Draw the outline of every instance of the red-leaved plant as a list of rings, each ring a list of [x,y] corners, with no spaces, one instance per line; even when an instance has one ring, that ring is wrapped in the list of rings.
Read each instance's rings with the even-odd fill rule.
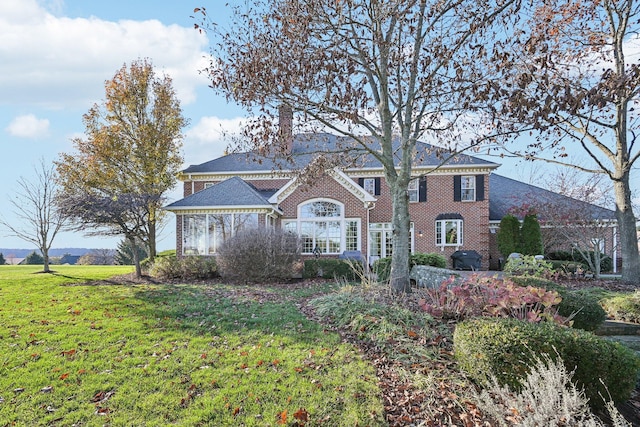
[[[420,307],[433,316],[438,318],[462,320],[469,317],[482,316],[515,318],[532,322],[551,321],[560,324],[567,324],[569,320],[557,314],[557,305],[561,302],[561,298],[557,292],[535,287],[525,287],[519,286],[510,280],[501,280],[494,278],[483,278],[473,275],[470,279],[459,285],[453,285],[453,278],[443,282],[439,288],[425,290],[425,297],[419,301]]]

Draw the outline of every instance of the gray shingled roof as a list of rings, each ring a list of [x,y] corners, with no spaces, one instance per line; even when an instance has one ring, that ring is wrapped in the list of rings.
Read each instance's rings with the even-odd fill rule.
[[[233,177],[195,193],[173,203],[164,208],[168,210],[195,207],[215,207],[222,208],[231,206],[272,207],[268,200],[277,190],[268,190],[264,191],[258,190],[250,184],[238,177]]]
[[[367,168],[382,168],[381,163],[371,155],[358,148],[350,138],[323,133],[316,133],[312,134],[295,134],[291,159],[293,163],[287,163],[283,160],[275,161],[271,158],[252,152],[230,154],[196,165],[192,165],[185,169],[182,173],[239,172],[271,171],[278,169],[290,169],[304,167],[320,154],[328,152],[348,152],[349,158],[358,158],[358,167]],[[416,146],[416,166],[438,166],[449,152],[419,141]],[[498,166],[498,164],[468,155],[460,154],[449,160],[448,165],[479,166]],[[393,143],[399,146],[399,139]],[[395,160],[399,163],[399,157]]]
[[[577,207],[582,211],[591,213],[592,219],[611,220],[615,220],[615,212],[611,210],[581,201],[528,184],[493,173],[490,175],[489,206],[489,215],[491,221],[500,221],[504,216],[508,214],[511,208],[530,205],[535,202],[542,203],[552,203],[560,207]]]

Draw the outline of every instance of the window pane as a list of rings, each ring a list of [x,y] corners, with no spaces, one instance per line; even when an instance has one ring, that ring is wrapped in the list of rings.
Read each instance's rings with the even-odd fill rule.
[[[258,225],[258,215],[253,213],[251,214],[235,214],[234,221],[234,234],[240,231],[248,229],[256,228]]]
[[[375,194],[375,179],[373,178],[365,178],[363,181],[363,186],[364,190],[371,194]]]
[[[350,251],[354,251],[358,250],[358,221],[348,221],[346,224],[346,250]]]
[[[461,176],[461,201],[475,201],[475,176]]]
[[[184,217],[183,226],[183,253],[186,255],[192,255],[205,254],[206,219],[205,215],[190,215]]]
[[[215,225],[215,221],[214,221],[210,218],[209,217],[208,226],[208,252],[210,255],[215,253],[218,245],[216,241]]]
[[[419,200],[419,183],[417,179],[412,179],[414,180],[409,181],[408,188],[409,201],[412,202],[418,202]]]
[[[445,224],[446,234],[446,243],[449,244],[456,244],[458,241],[458,228],[456,222],[451,221],[447,221]]]
[[[370,247],[370,256],[378,256],[378,257],[382,256],[382,233],[379,231],[373,231],[369,233]]]
[[[300,216],[303,218],[332,217],[341,217],[341,210],[339,205],[330,202],[322,201],[317,201],[315,202],[307,203],[300,208]]]
[[[300,227],[300,236],[302,243],[302,253],[312,253],[314,248],[314,222],[301,222]]]
[[[442,235],[442,221],[436,221],[436,245],[442,245],[443,240]]]
[[[326,231],[328,247],[328,253],[340,253],[340,247],[341,235],[340,222],[334,221],[326,222],[327,226]]]

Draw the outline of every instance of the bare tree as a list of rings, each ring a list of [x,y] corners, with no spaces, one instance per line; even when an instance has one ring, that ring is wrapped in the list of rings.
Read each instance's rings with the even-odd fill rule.
[[[622,276],[625,281],[640,283],[640,259],[635,217],[632,206],[632,171],[640,156],[640,144],[636,145],[640,120],[637,105],[640,100],[640,65],[634,52],[640,24],[640,2],[636,0],[547,0],[535,3],[527,26],[524,21],[517,31],[512,52],[503,54],[502,60],[496,64],[503,74],[502,79],[489,85],[497,100],[495,112],[501,118],[500,127],[512,130],[531,130],[539,136],[523,150],[517,150],[508,145],[503,147],[508,153],[532,160],[540,160],[606,176],[614,188],[616,216],[619,228],[622,259]],[[589,157],[591,165],[572,162],[569,153],[579,149]]]
[[[474,92],[482,78],[482,71],[475,66],[489,53],[485,46],[491,33],[488,29],[500,19],[511,19],[518,1],[458,0],[257,0],[245,8],[235,8],[230,28],[222,28],[211,22],[205,8],[195,9],[202,19],[195,27],[209,31],[217,40],[212,49],[214,59],[207,70],[214,89],[247,108],[250,113],[258,110],[244,130],[244,140],[248,149],[292,160],[287,132],[276,129],[277,107],[285,106],[296,112],[302,129],[324,129],[348,137],[331,152],[321,144],[317,146],[318,158],[305,172],[306,176],[315,176],[338,164],[357,163],[361,154],[372,156],[382,164],[392,200],[393,252],[390,282],[395,291],[409,291],[409,232],[408,185],[411,179],[417,140],[424,139],[457,152],[476,145],[479,141],[460,138],[459,127],[475,104]]]
[[[64,226],[67,220],[66,214],[58,208],[55,202],[58,195],[59,189],[57,182],[57,174],[54,165],[46,165],[43,158],[38,167],[34,167],[35,179],[31,181],[22,176],[18,181],[17,193],[14,197],[10,198],[10,202],[14,209],[13,211],[17,219],[16,223],[5,219],[0,219],[0,223],[9,231],[9,235],[17,237],[36,246],[40,251],[44,260],[44,273],[50,272],[50,266],[49,251],[57,234]]]

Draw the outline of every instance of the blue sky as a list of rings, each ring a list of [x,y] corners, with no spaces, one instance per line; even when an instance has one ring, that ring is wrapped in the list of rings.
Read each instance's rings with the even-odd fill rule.
[[[237,128],[243,113],[241,109],[216,96],[207,86],[207,80],[197,72],[207,64],[209,40],[193,29],[194,20],[190,16],[200,2],[135,0],[126,1],[82,0],[1,0],[0,8],[0,182],[4,183],[0,192],[0,216],[8,220],[14,218],[9,199],[15,195],[16,182],[21,176],[29,180],[41,158],[48,162],[55,160],[61,152],[72,152],[71,138],[83,135],[82,116],[91,106],[104,98],[104,82],[112,77],[122,65],[138,58],[151,58],[156,70],[172,77],[185,114],[192,121],[185,131],[186,137],[184,148],[185,165],[202,162],[220,155],[228,144],[221,138],[221,129],[232,131]],[[55,238],[54,247],[114,247],[120,239],[87,238],[77,233],[64,233]],[[172,214],[170,221],[161,236],[160,249],[175,247],[174,219]],[[0,230],[0,248],[30,248],[34,246],[15,238],[6,236],[6,230]],[[209,14],[220,18],[226,9],[208,5]],[[174,199],[181,195],[177,189],[169,195]]]
[[[185,115],[191,122],[185,133],[186,137],[184,147],[185,166],[204,162],[222,154],[228,143],[222,136],[222,131],[234,133],[243,118],[243,111],[212,92],[205,77],[198,73],[208,62],[209,41],[206,36],[193,29],[193,8],[205,5],[210,18],[219,22],[228,14],[223,0],[164,1],[140,0],[0,0],[0,181],[4,184],[0,190],[0,217],[10,221],[14,218],[9,198],[15,195],[16,183],[20,176],[30,180],[34,175],[34,168],[42,157],[47,163],[55,160],[61,152],[72,152],[71,138],[83,135],[82,115],[94,104],[104,98],[104,84],[124,64],[140,58],[151,58],[157,72],[164,72],[172,78]],[[58,235],[53,247],[115,248],[120,238],[85,237],[81,234],[68,232]],[[528,182],[540,165],[531,166],[494,158],[489,160],[505,164],[497,173]],[[159,249],[175,248],[175,218],[170,214],[170,221],[160,235]],[[0,229],[0,248],[34,248],[18,238],[6,236],[6,230]],[[181,191],[177,188],[168,195],[172,201],[181,197]]]

